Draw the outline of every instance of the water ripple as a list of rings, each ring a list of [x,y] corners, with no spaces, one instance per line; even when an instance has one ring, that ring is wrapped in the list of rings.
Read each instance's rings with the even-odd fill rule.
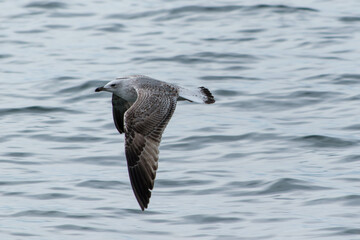
[[[48,24],[43,26],[48,29],[64,29],[71,28],[71,27],[70,25],[58,24]]]
[[[222,143],[229,142],[232,144],[237,144],[235,143],[242,140],[263,141],[272,140],[276,138],[278,138],[279,137],[273,134],[251,133],[245,133],[247,134],[237,135],[217,135],[199,136],[195,136],[187,137],[181,140],[174,144],[168,144],[163,148],[166,149],[200,149],[206,146],[210,145],[214,143]]]
[[[106,26],[102,26],[98,28],[99,31],[106,32],[114,33],[117,32],[123,32],[125,27],[125,25],[117,23],[114,23]]]
[[[96,86],[99,86],[99,81],[90,80],[90,81],[85,82],[77,85],[73,84],[72,86],[64,88],[60,88],[57,92],[57,93],[62,95],[66,93],[67,94],[71,94],[78,93],[84,90],[95,89]],[[65,77],[62,77],[61,80],[70,80],[74,78]],[[60,80],[59,78],[56,80]]]
[[[360,195],[349,195],[340,197],[332,198],[330,197],[326,198],[322,198],[314,200],[309,201],[304,204],[309,205],[321,205],[328,204],[341,203],[348,206],[360,206]]]
[[[187,224],[203,224],[222,223],[229,223],[242,221],[242,219],[241,218],[233,217],[223,217],[219,216],[203,215],[189,215],[183,218]]]
[[[106,18],[127,19],[134,19],[151,17],[162,14],[166,14],[166,16],[161,17],[156,20],[170,20],[178,18],[193,13],[204,13],[209,14],[234,12],[232,11],[242,10],[245,12],[252,11],[256,11],[265,9],[273,10],[274,13],[281,13],[308,12],[317,12],[319,11],[313,8],[301,7],[295,7],[284,5],[277,5],[261,4],[250,6],[235,5],[213,6],[200,6],[194,5],[171,8],[166,10],[150,11],[128,14],[112,14],[107,16]]]
[[[72,110],[66,108],[60,107],[54,107],[36,106],[28,106],[30,107],[14,108],[0,108],[0,114],[4,115],[17,114],[22,114],[26,113],[31,114],[42,114],[58,112],[63,113],[70,113],[74,114],[75,113],[79,113],[78,111]]]
[[[287,192],[298,191],[311,191],[326,190],[329,188],[325,187],[317,186],[308,182],[296,179],[288,178],[283,178],[275,181],[269,186],[265,189],[257,192],[257,194],[263,195],[264,194],[275,194]]]
[[[40,165],[43,163],[31,161],[17,160],[0,160],[0,163],[16,164],[19,165]],[[6,154],[5,155],[6,157]]]
[[[339,18],[340,21],[345,22],[351,23],[354,22],[358,22],[360,21],[360,17],[355,16],[353,17],[346,16],[344,17]]]
[[[358,141],[353,141],[342,139],[337,137],[333,137],[321,135],[307,135],[309,136],[304,136],[292,139],[294,140],[294,141],[306,143],[307,145],[318,148],[344,148],[353,146],[358,144]]]
[[[67,143],[72,142],[88,142],[86,143],[93,142],[99,142],[103,140],[103,138],[90,135],[82,134],[84,135],[78,135],[78,134],[70,136],[69,135],[63,136],[58,135],[54,134],[50,135],[46,134],[35,134],[30,137],[32,138],[46,141],[59,142],[63,142]]]
[[[353,154],[355,155],[349,155],[345,157],[345,158],[340,161],[341,162],[348,163],[360,161],[360,155],[359,155]]]
[[[58,193],[47,193],[43,194],[29,195],[27,197],[40,200],[45,200],[60,199],[73,198],[74,196],[74,195]]]
[[[39,2],[32,2],[24,6],[27,8],[33,8],[50,9],[62,9],[67,8],[67,6],[66,4],[62,2],[52,1],[47,2],[43,1]]]
[[[297,179],[289,178],[282,178],[269,182],[262,182],[258,181],[238,184],[240,183],[236,182],[235,184],[236,188],[228,190],[228,194],[236,196],[243,196],[264,195],[285,194],[291,192],[298,191],[302,192],[305,191],[317,191],[330,189],[327,187],[317,186],[309,182]],[[255,187],[259,187],[263,188],[259,190],[255,190],[246,191],[238,189],[240,188],[244,188],[244,187],[250,189]]]
[[[75,231],[96,232],[118,232],[117,230],[111,229],[107,229],[103,228],[95,227],[82,226],[73,224],[62,224],[64,225],[59,225],[52,227],[59,230],[71,231]]]
[[[2,216],[5,217],[38,217],[57,218],[66,218],[83,219],[87,219],[94,218],[98,217],[96,215],[82,214],[69,214],[65,212],[59,211],[55,211],[35,210],[25,210],[27,211],[23,211],[6,216]]]
[[[207,76],[202,76],[201,79],[204,80],[212,80],[216,81],[227,80],[260,80],[259,78],[247,77],[242,76],[238,75],[236,76],[220,75],[211,75]]]
[[[132,59],[133,61],[142,62],[176,62],[186,64],[194,64],[209,63],[216,62],[246,64],[253,63],[257,58],[254,56],[246,54],[230,53],[225,53],[205,52],[201,52],[196,54],[188,55],[179,55],[171,57],[137,57]]]
[[[330,234],[326,234],[325,236],[329,237],[332,236],[346,236],[351,237],[349,236],[356,235],[356,236],[360,235],[360,228],[355,228],[337,227],[333,227],[329,228],[324,228],[319,230],[324,231],[330,231],[334,233]]]
[[[81,182],[75,185],[79,187],[84,187],[98,189],[119,189],[120,187],[120,185],[125,185],[124,183],[117,181],[110,181],[92,180],[86,180],[88,181]]]
[[[73,18],[86,17],[90,17],[96,15],[95,13],[77,13],[61,12],[56,12],[51,14],[50,13],[49,17],[56,18]]]
[[[42,183],[46,181],[38,181],[34,180],[30,181],[28,180],[26,181],[0,181],[0,186],[7,186],[20,185],[35,184]]]
[[[12,55],[10,54],[0,54],[0,59],[3,59],[12,57]]]
[[[205,180],[207,181],[197,180],[169,180],[159,179],[158,181],[157,179],[156,185],[159,187],[169,187],[174,188],[188,186],[192,186],[207,185],[212,183],[214,181]]]

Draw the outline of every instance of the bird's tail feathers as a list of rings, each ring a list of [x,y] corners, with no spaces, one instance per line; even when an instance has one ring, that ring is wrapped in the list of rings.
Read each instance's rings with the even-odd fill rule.
[[[203,87],[199,87],[198,89],[194,91],[183,88],[180,88],[179,95],[179,100],[186,100],[192,102],[210,104],[215,103],[215,100],[211,92],[207,88]]]

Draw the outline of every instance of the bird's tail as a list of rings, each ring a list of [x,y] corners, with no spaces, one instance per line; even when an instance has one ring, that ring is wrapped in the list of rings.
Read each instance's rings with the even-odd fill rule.
[[[212,94],[207,88],[203,87],[199,87],[197,90],[193,91],[184,88],[180,88],[179,91],[179,99],[177,100],[186,100],[192,102],[202,103],[209,104],[215,103],[215,100]]]

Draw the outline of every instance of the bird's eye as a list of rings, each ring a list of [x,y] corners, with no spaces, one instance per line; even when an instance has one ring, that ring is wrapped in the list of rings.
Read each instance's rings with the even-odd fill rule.
[[[116,84],[112,84],[109,86],[113,87],[116,87]]]

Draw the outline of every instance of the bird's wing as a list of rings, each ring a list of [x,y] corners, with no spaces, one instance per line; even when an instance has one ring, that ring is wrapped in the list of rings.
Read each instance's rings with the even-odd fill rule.
[[[132,187],[137,200],[142,210],[148,206],[149,201],[154,184],[158,162],[159,146],[163,132],[169,121],[176,107],[177,96],[177,92],[164,92],[160,90],[141,89],[136,89],[138,96],[135,102],[125,114],[125,150],[128,166],[129,175]]]
[[[131,104],[122,98],[117,96],[118,95],[113,94],[112,97],[113,115],[114,122],[116,127],[120,134],[124,132],[124,115],[126,111],[130,108]]]

